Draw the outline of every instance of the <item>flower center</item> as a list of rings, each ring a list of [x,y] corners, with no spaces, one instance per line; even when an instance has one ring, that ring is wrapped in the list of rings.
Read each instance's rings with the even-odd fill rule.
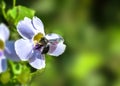
[[[4,42],[0,39],[0,50],[4,50],[5,46]]]

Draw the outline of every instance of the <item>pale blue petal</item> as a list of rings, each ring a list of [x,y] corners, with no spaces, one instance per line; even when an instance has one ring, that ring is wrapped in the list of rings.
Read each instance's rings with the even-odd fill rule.
[[[7,69],[7,63],[6,59],[4,55],[0,56],[0,73],[6,71]]]
[[[49,49],[48,54],[54,56],[59,56],[60,55],[65,51],[66,45],[61,42],[56,45],[50,44],[50,48]]]
[[[21,60],[26,61],[30,58],[33,48],[33,44],[32,41],[23,39],[20,39],[16,41],[15,44],[15,49],[16,53],[19,57]]]
[[[30,19],[26,17],[25,16],[24,20],[20,21],[17,26],[17,30],[20,35],[25,39],[32,39],[36,32],[35,28],[34,28],[32,23],[31,20],[32,19]]]
[[[15,51],[14,42],[15,41],[7,41],[6,44],[5,50],[4,51],[6,58],[10,59],[14,61],[20,61],[20,59],[17,55]]]
[[[8,40],[9,36],[10,32],[9,34],[9,29],[8,28],[5,24],[1,23],[0,26],[0,39],[2,39],[4,41]]]
[[[32,56],[29,60],[29,64],[34,68],[39,69],[45,68],[45,59],[44,55],[43,55],[39,52],[41,51],[35,50]]]
[[[35,16],[34,16],[32,21],[33,23],[33,25],[36,30],[44,35],[45,35],[44,28],[44,26],[41,20]]]

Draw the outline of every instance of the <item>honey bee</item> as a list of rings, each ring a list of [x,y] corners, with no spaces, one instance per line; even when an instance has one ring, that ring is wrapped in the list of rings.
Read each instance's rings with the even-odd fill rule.
[[[42,40],[39,41],[40,46],[44,48],[43,49],[41,53],[44,54],[48,53],[49,49],[48,40],[44,37],[40,39]]]

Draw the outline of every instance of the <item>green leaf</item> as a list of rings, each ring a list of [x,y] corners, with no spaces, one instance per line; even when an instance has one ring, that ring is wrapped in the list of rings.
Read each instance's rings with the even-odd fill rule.
[[[24,19],[24,17],[27,17],[32,18],[34,16],[35,12],[35,11],[29,8],[22,6],[17,6],[13,8],[9,10],[8,9],[7,16],[8,23],[16,25],[20,20]]]

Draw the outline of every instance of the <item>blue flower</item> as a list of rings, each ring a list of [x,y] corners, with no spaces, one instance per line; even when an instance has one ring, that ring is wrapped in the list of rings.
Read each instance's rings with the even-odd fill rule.
[[[45,67],[45,58],[44,54],[46,54],[46,53],[50,55],[57,56],[61,55],[64,51],[66,47],[66,46],[67,45],[63,44],[64,40],[60,35],[54,33],[45,35],[44,28],[42,21],[38,18],[37,17],[33,17],[33,19],[31,19],[27,17],[25,17],[24,20],[22,20],[18,23],[17,28],[18,33],[24,38],[22,38],[20,39],[15,42],[15,50],[17,54],[22,61],[28,61],[31,66],[37,69],[40,69]]]
[[[0,25],[0,73],[5,71],[7,68],[7,63],[6,59],[8,58],[15,61],[18,61],[19,59],[15,52],[14,45],[14,41],[8,41],[9,35],[10,34],[8,29],[6,25],[2,23]]]

